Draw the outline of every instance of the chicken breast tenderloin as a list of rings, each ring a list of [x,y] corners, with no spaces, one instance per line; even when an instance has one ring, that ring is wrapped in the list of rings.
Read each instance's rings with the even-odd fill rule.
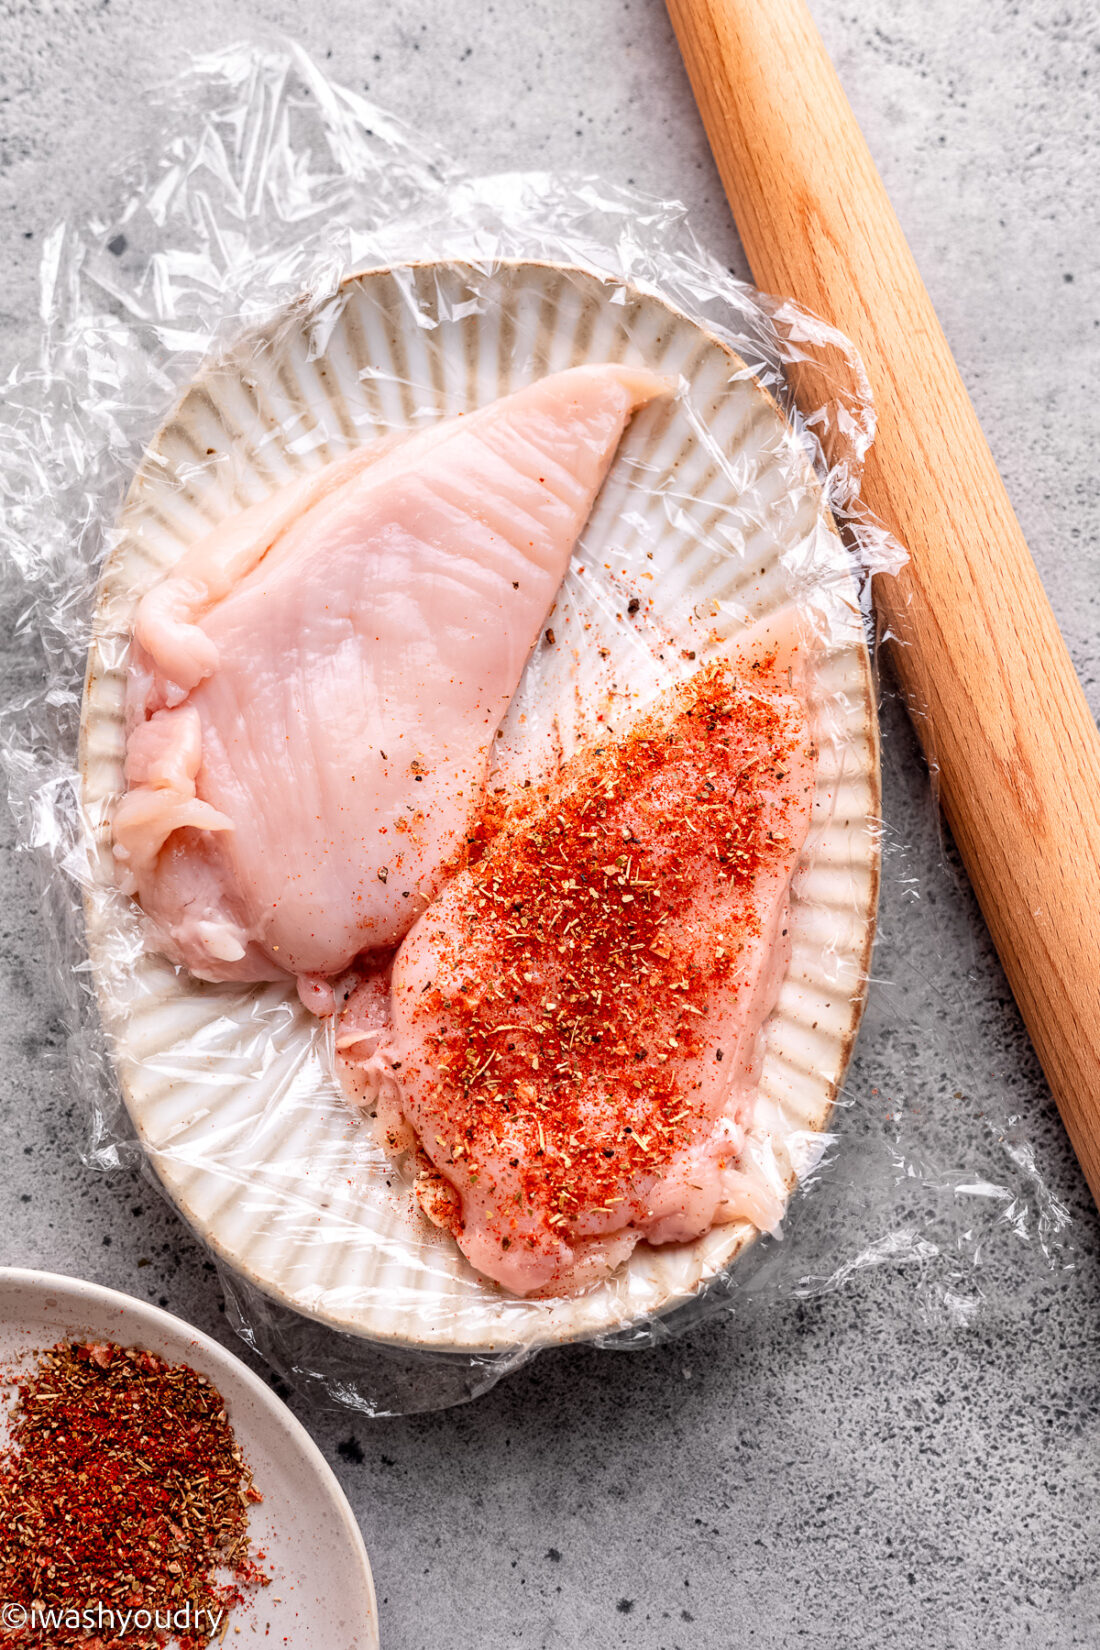
[[[143,905],[155,946],[205,980],[242,982],[304,975],[303,996],[362,952],[395,946],[433,897],[481,796],[491,744],[632,412],[672,385],[645,370],[607,364],[559,372],[473,414],[354,453],[213,531],[138,605],[128,705],[127,790],[116,811],[113,843],[122,882]]]

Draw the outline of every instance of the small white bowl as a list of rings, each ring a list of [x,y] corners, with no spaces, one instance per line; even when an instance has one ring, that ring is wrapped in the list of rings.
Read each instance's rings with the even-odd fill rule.
[[[231,1424],[263,1498],[250,1512],[250,1529],[254,1544],[265,1552],[264,1568],[273,1581],[231,1615],[227,1642],[242,1646],[290,1643],[298,1650],[379,1650],[377,1610],[370,1565],[357,1523],[334,1475],[303,1427],[257,1376],[218,1343],[172,1315],[113,1290],[67,1276],[0,1267],[0,1363],[5,1370],[60,1341],[105,1341],[140,1347],[172,1361],[185,1363],[210,1379],[224,1398]]]

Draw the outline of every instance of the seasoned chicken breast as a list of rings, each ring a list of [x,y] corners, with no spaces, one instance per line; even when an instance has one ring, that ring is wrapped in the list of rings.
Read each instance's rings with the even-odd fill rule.
[[[346,1084],[362,1098],[381,1101],[393,1148],[420,1147],[422,1204],[479,1270],[517,1295],[573,1292],[614,1270],[642,1237],[655,1244],[694,1239],[715,1224],[742,1217],[769,1228],[781,1212],[776,1190],[746,1168],[742,1150],[755,1099],[763,1023],[772,1009],[788,957],[786,922],[790,878],[808,829],[814,785],[813,750],[797,682],[798,644],[759,644],[743,656],[719,660],[664,696],[628,733],[583,749],[546,788],[522,802],[479,860],[451,881],[406,938],[395,959],[388,995],[382,978],[366,979],[348,1002],[337,1036]]]

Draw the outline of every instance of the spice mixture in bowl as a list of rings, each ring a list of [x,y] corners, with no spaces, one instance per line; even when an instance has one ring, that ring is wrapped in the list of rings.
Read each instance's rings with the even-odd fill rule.
[[[370,1570],[359,1529],[330,1469],[304,1430],[264,1383],[216,1342],[165,1312],[98,1285],[43,1273],[0,1268],[0,1369],[5,1383],[0,1485],[0,1644],[79,1650],[204,1650],[208,1644],[293,1644],[297,1650],[378,1650],[377,1618]]]
[[[27,1611],[30,1625],[18,1642],[87,1644],[89,1626],[105,1647],[122,1642],[132,1628],[150,1644],[179,1643],[183,1650],[196,1650],[218,1636],[232,1611],[270,1580],[249,1540],[248,1506],[262,1499],[233,1434],[221,1395],[208,1379],[187,1365],[169,1363],[147,1350],[107,1343],[62,1343],[40,1354],[30,1368],[16,1376],[10,1442],[0,1461],[0,1589],[6,1604]]]

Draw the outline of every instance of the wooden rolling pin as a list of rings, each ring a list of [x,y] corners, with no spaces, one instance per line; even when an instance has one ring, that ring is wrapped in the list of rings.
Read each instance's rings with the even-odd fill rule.
[[[899,577],[875,580],[878,608],[889,629],[907,640],[889,649],[928,758],[938,765],[942,804],[1011,985],[1095,1200],[1100,1204],[1100,736],[969,398],[873,161],[804,0],[668,0],[668,7],[733,213],[758,286],[794,298],[843,329],[863,355],[877,407],[878,431],[864,478],[864,499],[909,550],[910,562]]]

